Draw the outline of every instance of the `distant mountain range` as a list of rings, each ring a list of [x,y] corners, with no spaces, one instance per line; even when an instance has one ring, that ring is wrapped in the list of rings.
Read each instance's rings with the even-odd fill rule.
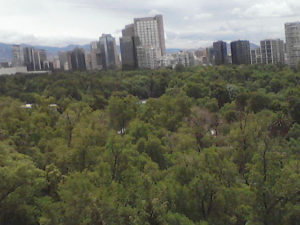
[[[182,51],[182,49],[172,48],[166,49],[167,51],[167,53],[174,53]]]
[[[11,46],[12,45],[0,43],[0,62],[10,61],[12,57]]]
[[[250,42],[250,49],[255,49],[260,47],[260,46]]]

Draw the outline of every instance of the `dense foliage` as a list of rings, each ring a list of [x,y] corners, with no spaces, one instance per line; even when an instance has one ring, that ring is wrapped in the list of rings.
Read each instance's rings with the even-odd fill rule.
[[[91,73],[61,73],[49,75],[0,76],[0,225],[9,225],[166,225],[298,225],[300,219],[300,73],[288,69],[270,66],[222,66],[193,68],[186,70],[133,71],[129,72],[114,71]],[[33,104],[31,108],[21,107],[27,103]]]

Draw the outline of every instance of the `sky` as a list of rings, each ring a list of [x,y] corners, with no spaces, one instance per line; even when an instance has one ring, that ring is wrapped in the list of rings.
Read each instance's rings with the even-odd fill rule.
[[[300,0],[294,0],[169,0],[0,0],[0,42],[8,43],[56,46],[61,47],[71,44],[86,44],[97,39],[103,33],[111,33],[118,40],[125,25],[133,22],[133,18],[152,16],[161,13],[164,17],[164,24],[167,48],[195,48],[211,46],[214,40],[223,40],[228,41],[242,39],[246,39],[258,44],[260,40],[268,38],[280,38],[284,40],[284,23],[300,21]]]

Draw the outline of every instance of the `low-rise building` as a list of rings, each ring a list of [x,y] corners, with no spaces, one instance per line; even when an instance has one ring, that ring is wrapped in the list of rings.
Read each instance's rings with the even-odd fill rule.
[[[22,67],[16,67],[4,68],[0,68],[0,75],[8,75],[23,74],[28,73],[27,69],[28,68],[24,66]]]

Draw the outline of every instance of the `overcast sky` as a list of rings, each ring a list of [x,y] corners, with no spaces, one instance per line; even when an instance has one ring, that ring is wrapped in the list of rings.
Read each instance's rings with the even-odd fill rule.
[[[134,17],[152,16],[156,14],[163,14],[166,37],[166,44],[168,48],[193,48],[210,46],[213,40],[226,40],[247,39],[255,43],[262,39],[269,38],[284,38],[284,22],[300,21],[300,0],[200,0],[0,0],[0,42],[11,43],[24,43],[38,45],[63,46],[70,44],[85,44],[97,39],[103,33],[110,33],[119,38],[122,28],[127,24],[132,23]]]

